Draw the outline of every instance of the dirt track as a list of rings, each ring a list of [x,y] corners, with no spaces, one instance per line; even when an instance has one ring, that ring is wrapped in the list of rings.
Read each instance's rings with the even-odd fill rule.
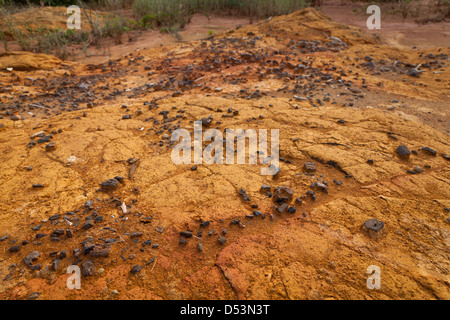
[[[226,32],[209,39],[141,51],[102,65],[84,65],[55,61],[53,57],[28,55],[21,68],[28,69],[27,61],[34,60],[36,70],[1,72],[0,169],[0,247],[0,297],[4,299],[26,299],[34,292],[40,292],[39,299],[431,299],[449,299],[449,157],[449,48],[419,50],[391,48],[359,29],[335,23],[319,12],[309,9]],[[192,131],[193,121],[213,115],[211,128],[280,129],[281,173],[275,177],[260,176],[261,165],[199,165],[196,171],[190,165],[174,165],[170,157],[171,148],[168,137],[178,126]],[[273,199],[260,190],[262,185],[287,186],[295,190],[291,203],[296,213],[277,212]],[[66,268],[74,262],[81,266],[87,259],[95,262],[95,274],[83,277],[81,291],[66,288]],[[90,253],[74,256],[73,250],[87,248],[80,243],[93,243],[98,250],[113,238],[107,257],[95,257]],[[381,290],[366,289],[367,269],[371,264],[381,267]],[[116,176],[125,177],[114,191],[98,191],[100,183]],[[366,220],[374,218],[386,223],[375,235],[362,227]],[[37,140],[47,135],[57,148],[48,152]],[[395,150],[402,144],[413,152],[408,159],[400,159]],[[41,253],[30,267],[22,261],[33,249]],[[304,173],[304,163],[314,161],[317,171],[311,174]],[[187,244],[179,244],[181,231],[193,231]],[[0,70],[11,65],[12,57],[0,57]],[[245,217],[254,211],[253,204],[266,216]],[[327,181],[326,192],[310,184]],[[237,191],[244,189],[252,201],[244,201]],[[135,264],[144,268],[135,274],[129,272]],[[125,215],[119,205],[124,202],[129,206]],[[424,172],[414,174],[411,170],[419,165]],[[219,233],[228,240],[222,244],[218,241]],[[201,228],[201,221],[211,221],[209,226]],[[39,137],[29,138],[38,131],[45,131]],[[87,230],[86,221],[96,221]],[[7,251],[16,244],[18,252]],[[53,271],[56,258],[61,265]],[[306,192],[315,191],[315,200]],[[41,270],[32,270],[39,262]],[[229,224],[237,219],[243,224]],[[36,240],[37,233],[46,235]]]

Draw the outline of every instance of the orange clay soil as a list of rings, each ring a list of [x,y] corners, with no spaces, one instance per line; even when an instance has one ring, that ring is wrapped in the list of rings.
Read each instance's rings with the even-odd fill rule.
[[[312,8],[225,32],[207,39],[140,51],[100,65],[65,64],[52,57],[29,54],[21,60],[21,70],[6,71],[12,56],[0,57],[0,147],[0,299],[28,299],[32,293],[39,292],[38,299],[449,299],[449,213],[450,202],[449,85],[448,48],[434,48],[425,50],[393,49],[360,29],[338,24]],[[274,177],[259,175],[264,165],[199,165],[195,171],[190,164],[176,165],[171,160],[170,135],[175,128],[185,128],[193,133],[193,121],[212,116],[209,128],[280,129],[280,173]],[[261,185],[286,186],[295,190],[290,205],[296,209],[295,213],[275,211],[276,202],[261,190]],[[92,260],[96,270],[81,279],[81,290],[68,290],[66,268],[74,262],[81,267],[87,260]],[[366,269],[372,264],[381,268],[381,290],[368,290]],[[117,176],[124,177],[115,189],[102,191],[99,184]],[[368,218],[385,222],[380,232],[369,231],[363,225]],[[400,159],[395,150],[402,144],[412,151],[408,159]],[[28,266],[23,260],[32,250],[41,255]],[[182,230],[193,232],[186,245],[179,243]],[[94,244],[94,251],[77,253],[85,242]],[[304,169],[305,162],[315,162],[316,171],[309,174]],[[45,135],[56,147],[45,151],[49,142],[39,143]],[[251,201],[244,201],[238,191],[244,188]],[[326,192],[311,184],[327,182]],[[256,209],[266,216],[247,218]],[[143,268],[135,274],[130,272],[135,264]],[[201,221],[210,221],[209,226],[200,227]],[[314,190],[316,200],[306,193]],[[121,203],[129,206],[124,214]],[[221,245],[219,234],[227,239]]]
[[[14,39],[14,32],[20,32],[26,35],[31,35],[35,33],[39,33],[45,30],[53,31],[60,30],[67,30],[67,20],[70,15],[67,12],[67,7],[51,7],[31,7],[12,14],[2,16],[2,20],[0,22],[0,28],[5,34],[8,39]],[[87,10],[86,13],[93,22],[101,25],[107,13],[96,11]],[[82,21],[81,26],[84,31],[91,31],[91,26],[89,22],[84,23]]]

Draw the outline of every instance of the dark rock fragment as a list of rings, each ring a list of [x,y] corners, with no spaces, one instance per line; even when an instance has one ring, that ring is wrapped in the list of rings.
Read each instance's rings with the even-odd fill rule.
[[[437,151],[429,147],[425,147],[421,148],[421,150],[431,155],[435,156],[437,155]]]
[[[53,221],[61,218],[61,214],[55,214],[48,218],[48,220]]]
[[[314,162],[308,162],[304,164],[304,169],[308,172],[314,172],[316,171],[316,167]]]
[[[87,230],[93,227],[94,225],[94,224],[92,220],[87,220],[83,225],[83,229],[86,230]]]
[[[200,227],[206,227],[210,225],[210,221],[208,220],[209,221],[204,221],[200,223]]]
[[[56,149],[56,146],[54,142],[52,142],[48,144],[45,147],[45,149],[47,152],[52,151]]]
[[[92,207],[93,203],[93,201],[91,200],[89,200],[85,202],[84,207],[88,208]]]
[[[381,232],[384,227],[384,222],[380,221],[379,221],[376,219],[369,219],[364,222],[363,226],[366,231],[367,233],[368,231],[369,236],[373,238],[378,238],[381,234]]]
[[[143,267],[138,265],[135,265],[131,268],[130,273],[132,274],[136,274],[140,271],[141,271]]]
[[[103,189],[108,190],[112,190],[116,188],[118,186],[119,182],[117,179],[113,178],[103,182],[100,184]]]
[[[33,294],[32,292],[28,298],[28,300],[34,300],[38,299],[41,293],[39,292],[33,292]]]
[[[404,145],[400,145],[396,150],[397,155],[402,159],[408,159],[411,153],[409,149],[405,146]]]
[[[238,193],[241,195],[244,201],[250,201],[250,199],[245,190],[241,188],[240,188]]]
[[[224,244],[227,240],[226,238],[220,235],[218,237],[218,242],[219,240],[220,244]]]
[[[413,169],[414,172],[417,173],[422,173],[424,170],[419,166],[415,166]]]
[[[57,271],[55,270],[59,269],[61,263],[60,259],[55,259],[54,261],[53,259],[52,266],[52,270]]]
[[[319,182],[315,182],[310,186],[313,188],[317,187],[318,188],[325,193],[328,193],[327,185],[324,184]]]
[[[81,263],[81,271],[83,276],[91,276],[95,274],[95,264],[93,260],[87,260]]]
[[[53,136],[50,135],[43,137],[37,140],[37,143],[46,143],[51,141],[52,137]]]
[[[109,254],[111,250],[111,244],[107,243],[103,243],[105,244],[97,244],[92,248],[94,249],[90,250],[89,255],[95,257],[107,257]]]
[[[192,237],[192,232],[190,231],[184,231],[180,232],[180,235],[184,237],[188,238]]]
[[[288,207],[289,205],[286,203],[284,203],[280,205],[277,209],[277,210],[279,213],[283,213]]]
[[[378,231],[382,229],[384,227],[384,223],[375,219],[369,219],[364,222],[364,226],[368,229],[375,230],[373,231]]]
[[[154,256],[146,263],[145,264],[146,266],[149,265],[155,261],[155,257]]]
[[[10,247],[9,250],[11,252],[18,252],[20,249],[20,245],[14,245]]]
[[[56,229],[49,235],[53,237],[57,237],[63,235],[64,235],[65,231],[64,229]]]
[[[82,253],[86,255],[88,254],[94,249],[95,245],[94,243],[90,242],[84,242],[82,245]]]
[[[24,263],[28,266],[31,267],[33,267],[32,262],[40,257],[41,253],[33,249],[28,255],[23,258]]]
[[[294,192],[295,191],[291,188],[286,186],[281,186],[283,187],[276,187],[274,193],[273,192],[274,201],[278,202],[276,203],[284,202],[288,202],[292,199]]]
[[[141,232],[134,232],[130,234],[130,238],[134,238],[142,236],[144,234]]]

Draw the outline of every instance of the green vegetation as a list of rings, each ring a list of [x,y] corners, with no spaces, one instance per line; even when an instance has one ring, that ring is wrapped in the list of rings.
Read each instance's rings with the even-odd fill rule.
[[[157,26],[172,26],[176,24],[183,28],[185,24],[189,22],[193,13],[202,13],[208,16],[212,13],[223,14],[230,14],[243,15],[258,18],[266,18],[266,17],[290,13],[296,10],[302,9],[310,5],[311,1],[307,0],[173,0],[169,1],[165,0],[135,0],[133,4],[133,12],[137,17],[141,17],[145,15],[152,15],[152,19],[156,22]]]
[[[129,31],[131,25],[135,26],[136,24],[135,23],[131,23],[130,20],[125,17],[121,16],[111,16],[106,20],[105,25],[103,28],[103,34],[104,34],[113,38],[116,44],[121,44],[122,42],[122,36],[125,31]]]
[[[0,31],[0,43],[1,41],[5,51],[8,51],[8,40],[7,42],[6,36],[3,31]]]
[[[58,30],[49,30],[45,28],[40,28],[30,34],[22,32],[16,29],[11,29],[11,32],[21,49],[25,51],[50,54],[51,53],[64,60],[68,58],[69,55],[67,49],[68,45],[73,44],[79,44],[89,42],[91,35],[87,31],[64,30],[56,29]],[[5,42],[4,46],[8,46],[6,40]],[[7,50],[7,47],[4,48]]]
[[[306,0],[13,0],[0,0],[0,20],[9,21],[7,30],[0,30],[0,41],[5,49],[8,50],[8,41],[15,40],[22,50],[34,52],[51,53],[62,59],[66,59],[72,54],[68,52],[68,47],[77,44],[82,44],[84,54],[88,47],[93,44],[100,48],[102,40],[106,37],[112,38],[116,44],[122,43],[123,34],[135,29],[157,28],[162,32],[168,32],[181,41],[179,32],[190,20],[192,15],[196,13],[202,13],[209,17],[211,13],[244,15],[257,18],[262,18],[280,14],[286,14],[309,5],[310,1]],[[46,28],[40,28],[33,30],[27,23],[20,28],[11,22],[10,15],[22,7],[33,5],[68,6],[73,4],[78,5],[82,10],[82,17],[90,26],[91,32],[75,30],[50,30]],[[101,23],[87,8],[103,10],[107,8],[110,13]],[[132,9],[132,17],[126,17],[123,9]],[[208,32],[210,36],[214,34],[212,30]]]

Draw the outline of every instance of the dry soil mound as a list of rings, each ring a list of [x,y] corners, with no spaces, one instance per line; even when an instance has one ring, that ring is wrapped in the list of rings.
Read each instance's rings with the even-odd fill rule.
[[[37,70],[56,69],[60,67],[63,61],[53,56],[44,54],[36,54],[22,51],[18,52],[7,52],[0,54],[0,70],[5,70],[9,68],[16,70],[22,71]]]

